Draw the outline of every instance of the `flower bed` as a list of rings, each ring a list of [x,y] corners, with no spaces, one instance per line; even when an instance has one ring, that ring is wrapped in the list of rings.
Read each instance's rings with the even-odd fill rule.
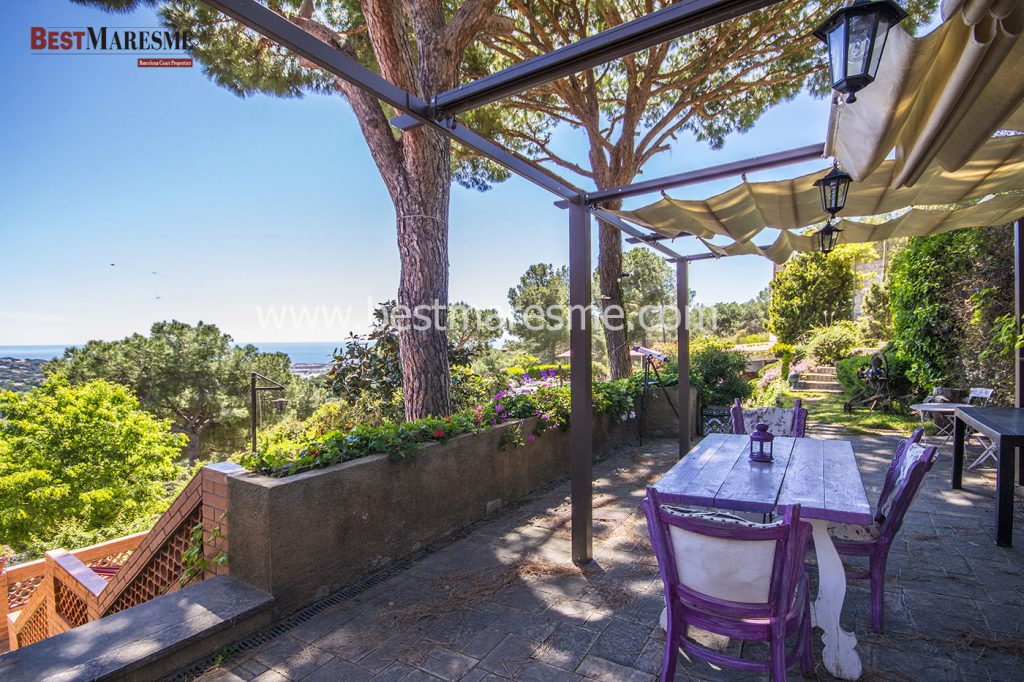
[[[568,386],[552,386],[546,377],[537,383],[525,381],[523,386],[499,392],[485,403],[445,418],[432,417],[399,424],[387,422],[379,426],[360,424],[350,429],[317,433],[308,438],[283,443],[239,456],[238,462],[250,471],[276,477],[283,477],[377,454],[384,454],[394,461],[412,457],[424,443],[444,442],[456,436],[486,430],[512,420],[533,419],[533,425],[524,439],[531,442],[550,429],[566,430],[569,426],[570,390]],[[628,380],[593,383],[593,402],[595,414],[608,416],[614,421],[621,421],[632,416],[640,388],[638,381]],[[505,436],[517,444],[514,436]]]

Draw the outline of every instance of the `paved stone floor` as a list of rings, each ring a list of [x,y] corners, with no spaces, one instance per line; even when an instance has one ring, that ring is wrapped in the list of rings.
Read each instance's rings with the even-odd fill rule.
[[[560,485],[500,514],[403,573],[203,675],[206,680],[543,680],[651,680],[658,674],[664,640],[656,624],[663,602],[661,583],[649,547],[645,522],[639,507],[645,486],[675,463],[674,442],[656,441],[611,457],[595,466],[595,565],[581,572],[569,563],[568,485]],[[965,490],[950,490],[951,448],[944,447],[894,546],[888,568],[886,634],[872,633],[867,583],[851,584],[844,609],[845,626],[857,633],[865,680],[1024,680],[1024,538],[1018,529],[1014,549],[997,548],[993,542],[994,468],[965,474]],[[857,438],[853,441],[870,499],[874,503],[897,436]],[[755,679],[760,676],[716,669],[701,661],[681,658],[676,680]],[[730,651],[764,657],[763,648],[724,641]],[[817,679],[831,679],[820,663],[820,636],[816,633]],[[1024,529],[1019,496],[1017,526]],[[796,667],[789,674],[800,680]]]

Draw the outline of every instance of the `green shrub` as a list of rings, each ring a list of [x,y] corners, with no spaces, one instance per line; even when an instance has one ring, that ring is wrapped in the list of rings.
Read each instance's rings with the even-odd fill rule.
[[[866,389],[866,383],[856,374],[860,369],[868,366],[872,356],[864,355],[857,355],[836,362],[837,379],[847,396],[851,397]],[[891,393],[897,397],[907,396],[917,391],[908,378],[911,363],[886,347],[886,358],[888,365]]]
[[[790,367],[795,355],[795,349],[792,345],[779,342],[775,344],[771,347],[770,352],[780,359],[780,367],[779,369],[781,378],[785,379],[789,372]]]
[[[807,355],[821,364],[831,364],[849,355],[860,343],[859,327],[854,323],[849,321],[841,321],[825,327],[821,327],[811,330],[804,348]]]
[[[783,379],[776,379],[763,384],[758,381],[751,381],[752,391],[750,402],[751,405],[756,407],[769,406],[782,406],[788,387],[788,383]]]
[[[722,405],[732,403],[735,398],[745,399],[751,394],[751,387],[743,375],[747,362],[741,353],[726,350],[720,341],[708,339],[699,342],[690,349],[690,379],[704,405]]]

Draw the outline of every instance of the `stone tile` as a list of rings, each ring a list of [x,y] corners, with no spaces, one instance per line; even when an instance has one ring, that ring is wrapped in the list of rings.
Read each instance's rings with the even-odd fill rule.
[[[549,665],[569,671],[574,670],[584,658],[600,635],[595,631],[566,623],[561,623],[534,654],[535,658]]]
[[[483,630],[477,635],[459,649],[459,651],[471,657],[480,659],[485,657],[499,644],[509,635],[506,631],[488,627]]]
[[[529,639],[537,641],[544,641],[557,627],[558,621],[545,616],[513,608],[508,608],[500,614],[490,623],[490,627],[508,632]]]
[[[326,610],[308,621],[289,630],[287,634],[291,637],[309,643],[314,643],[342,626],[353,618],[353,614],[349,611],[338,608]]]
[[[479,660],[436,646],[431,648],[417,665],[418,668],[448,682],[462,679],[465,674],[477,664]]]
[[[540,645],[538,641],[527,639],[515,634],[509,634],[496,646],[492,649],[479,665],[482,668],[500,676],[515,678],[520,669],[530,661],[534,653]]]
[[[390,666],[372,677],[373,682],[397,682],[404,679],[416,669],[398,661],[394,661]]]
[[[575,682],[583,678],[578,674],[537,661],[531,661],[522,666],[517,673],[515,679],[525,682]]]
[[[588,655],[578,668],[577,672],[589,679],[597,680],[601,682],[649,682],[654,680],[654,676],[650,674],[624,666],[609,660],[604,659],[594,655]]]
[[[653,626],[649,625],[641,625],[613,618],[594,644],[591,652],[596,656],[628,667],[633,665],[639,656],[652,632]]]
[[[372,676],[369,672],[357,666],[342,660],[335,658],[313,671],[305,677],[293,679],[300,679],[304,682],[336,682],[342,680],[346,682],[362,682],[370,680]]]
[[[333,658],[332,654],[317,647],[295,639],[286,635],[278,638],[267,647],[258,652],[255,656],[256,661],[279,673],[291,679],[301,679],[315,669],[325,664]]]

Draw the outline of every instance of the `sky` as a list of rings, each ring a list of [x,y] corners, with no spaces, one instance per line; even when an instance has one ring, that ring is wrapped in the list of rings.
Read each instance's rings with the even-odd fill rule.
[[[94,54],[32,54],[29,29],[34,26],[159,26],[151,10],[116,16],[63,0],[4,0],[0,36],[0,266],[0,345],[73,344],[145,332],[155,320],[211,321],[241,342],[337,341],[369,327],[372,304],[396,297],[399,267],[392,204],[346,102],[337,97],[309,96],[299,99],[239,98],[208,80],[197,61],[195,68],[136,68],[135,57]],[[453,187],[450,224],[450,299],[508,312],[507,291],[532,262],[567,263],[567,214],[553,206],[554,197],[526,181],[514,177],[485,193]],[[720,151],[682,136],[673,149],[647,165],[642,180],[823,141],[828,117],[828,102],[802,95],[767,112],[750,133],[730,136]],[[749,300],[771,280],[771,263],[754,255],[691,264],[691,284],[700,303]],[[678,198],[701,199],[728,189],[740,180],[734,178],[671,191]],[[749,175],[753,181],[791,177],[827,166],[823,160]],[[585,159],[583,141],[568,131],[558,131],[557,146]],[[701,250],[680,240],[674,246],[686,254]],[[654,196],[631,200],[630,208],[658,199]]]

